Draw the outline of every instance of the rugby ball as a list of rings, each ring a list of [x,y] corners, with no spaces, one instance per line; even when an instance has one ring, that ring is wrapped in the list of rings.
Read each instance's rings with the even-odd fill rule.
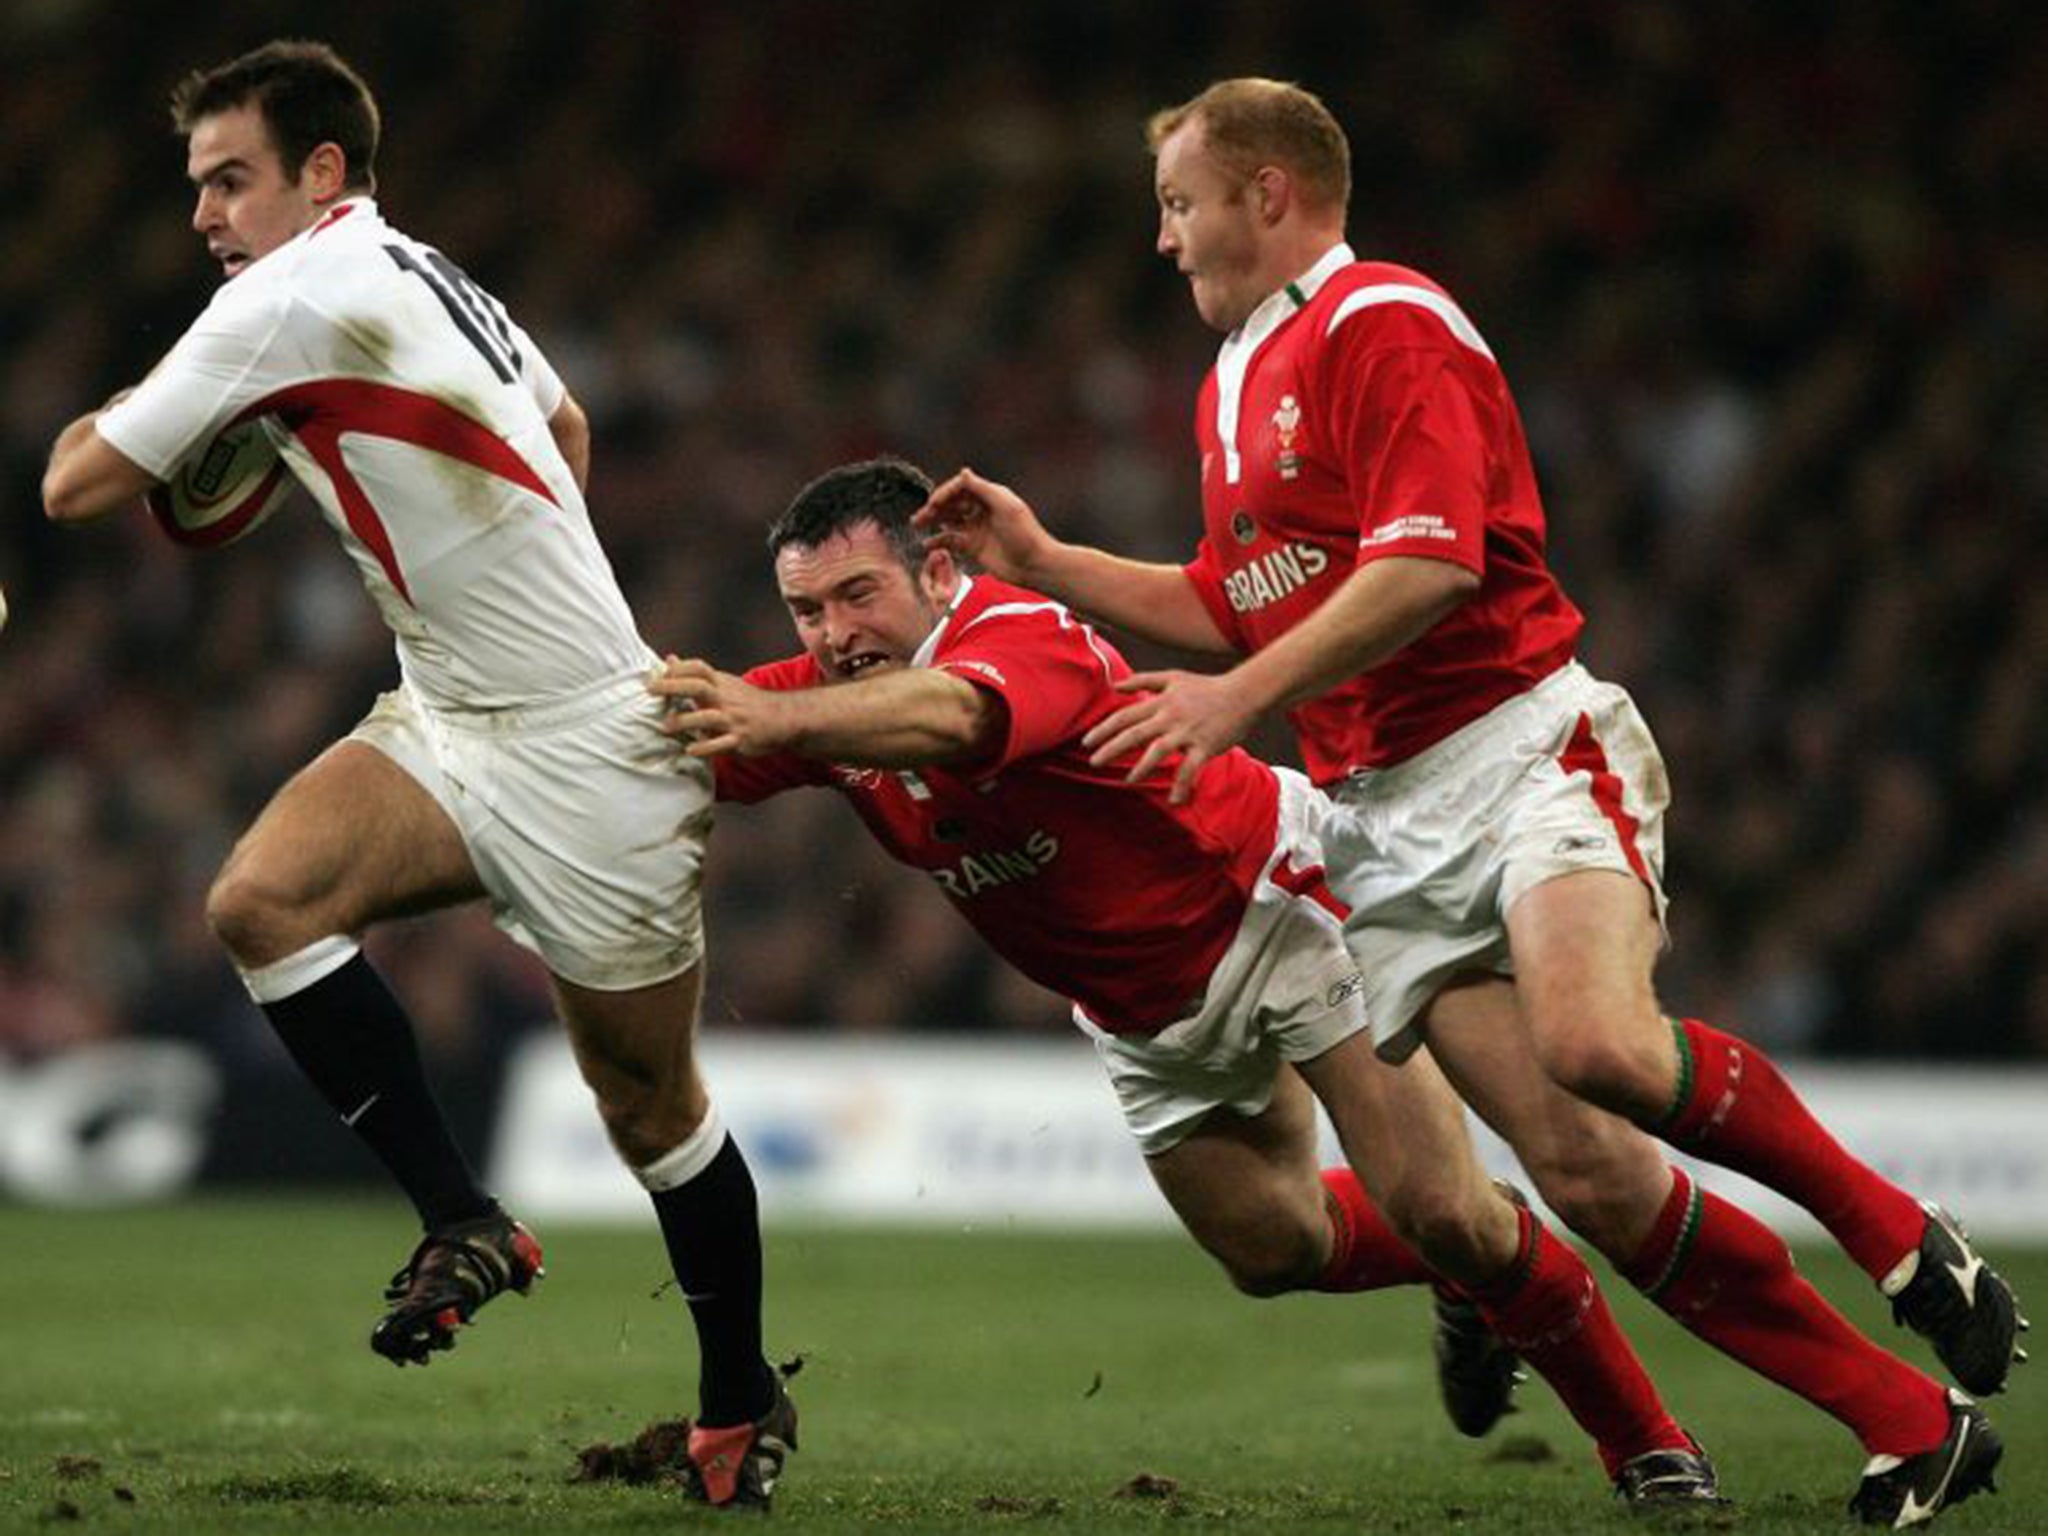
[[[158,525],[174,542],[193,548],[214,548],[234,542],[256,529],[289,494],[295,481],[259,418],[229,426],[179,465],[168,481],[149,490],[145,499]]]

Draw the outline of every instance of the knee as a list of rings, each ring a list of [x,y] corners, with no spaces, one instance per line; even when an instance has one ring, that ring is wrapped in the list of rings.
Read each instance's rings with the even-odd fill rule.
[[[584,1074],[607,1134],[618,1154],[630,1168],[642,1168],[681,1147],[703,1125],[710,1111],[709,1097],[688,1073],[678,1073],[669,1060],[627,1060],[612,1052],[594,1069],[587,1059]]]
[[[1317,1248],[1310,1234],[1248,1234],[1214,1251],[1234,1287],[1245,1296],[1263,1299],[1313,1288],[1323,1267]]]
[[[626,1086],[614,1082],[596,1095],[597,1106],[608,1135],[622,1160],[631,1168],[644,1167],[684,1144],[703,1122],[703,1113],[692,1116],[679,1094],[662,1091],[657,1084],[645,1083]]]
[[[1613,1026],[1588,1028],[1584,1019],[1560,1027],[1538,1029],[1538,1052],[1541,1065],[1553,1082],[1574,1096],[1634,1120],[1663,1111],[1670,1095],[1669,1069],[1662,1049],[1662,1023],[1653,1008],[1646,1017],[1633,1012]]]
[[[283,958],[292,948],[285,936],[292,905],[288,895],[245,863],[233,862],[218,874],[207,895],[205,913],[211,931],[235,959],[245,966],[266,964]]]
[[[1492,1271],[1491,1200],[1473,1200],[1461,1189],[1448,1187],[1438,1180],[1390,1192],[1385,1212],[1397,1235],[1435,1270],[1456,1280],[1473,1281]]]

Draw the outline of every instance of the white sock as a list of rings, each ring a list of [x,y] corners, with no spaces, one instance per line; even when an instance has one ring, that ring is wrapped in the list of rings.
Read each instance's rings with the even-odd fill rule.
[[[688,1184],[707,1168],[726,1143],[728,1134],[715,1103],[710,1105],[702,1122],[684,1142],[651,1162],[632,1169],[633,1176],[651,1193],[658,1193]]]
[[[272,963],[254,968],[237,967],[240,977],[253,1000],[260,1005],[280,1001],[300,993],[342,968],[360,952],[360,943],[353,936],[335,935],[318,940],[296,952]]]

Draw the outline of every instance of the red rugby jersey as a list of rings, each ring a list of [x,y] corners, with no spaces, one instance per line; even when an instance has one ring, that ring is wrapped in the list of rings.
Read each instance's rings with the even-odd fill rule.
[[[981,576],[969,582],[917,659],[993,693],[1007,708],[1007,733],[999,752],[971,767],[892,770],[830,764],[793,754],[715,759],[718,798],[749,803],[804,785],[827,785],[844,793],[890,855],[929,874],[994,949],[1026,975],[1077,1002],[1100,1027],[1116,1033],[1149,1034],[1193,1011],[1240,925],[1250,893],[1274,846],[1279,787],[1270,767],[1239,750],[1208,763],[1190,804],[1171,806],[1172,764],[1134,786],[1123,783],[1124,767],[1091,768],[1079,738],[1097,721],[1129,701],[1110,687],[1131,669],[1109,644],[1065,608],[1036,593]],[[746,679],[762,687],[788,690],[823,685],[820,670],[808,655],[753,668]]]
[[[1546,565],[1544,516],[1520,420],[1500,370],[1480,334],[1440,287],[1411,269],[1358,260],[1340,244],[1299,281],[1272,296],[1225,342],[1200,394],[1197,416],[1206,533],[1186,573],[1225,636],[1248,653],[1272,641],[1321,605],[1362,562],[1394,555],[1447,559],[1480,573],[1482,584],[1471,599],[1387,662],[1290,711],[1309,775],[1320,784],[1407,758],[1529,687],[1570,659],[1582,620]]]

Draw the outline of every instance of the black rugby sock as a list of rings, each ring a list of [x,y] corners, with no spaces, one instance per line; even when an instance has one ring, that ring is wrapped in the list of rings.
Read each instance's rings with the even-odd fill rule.
[[[410,1022],[391,992],[360,953],[305,990],[261,1006],[288,1051],[323,1098],[386,1166],[411,1200],[428,1230],[490,1213],[495,1207],[454,1141],[426,1079]]]
[[[678,1285],[693,1315],[702,1358],[699,1423],[713,1428],[749,1422],[766,1412],[773,1399],[773,1382],[762,1349],[762,1263],[756,1190],[749,1168],[730,1134],[704,1170],[682,1185],[651,1193]]]

